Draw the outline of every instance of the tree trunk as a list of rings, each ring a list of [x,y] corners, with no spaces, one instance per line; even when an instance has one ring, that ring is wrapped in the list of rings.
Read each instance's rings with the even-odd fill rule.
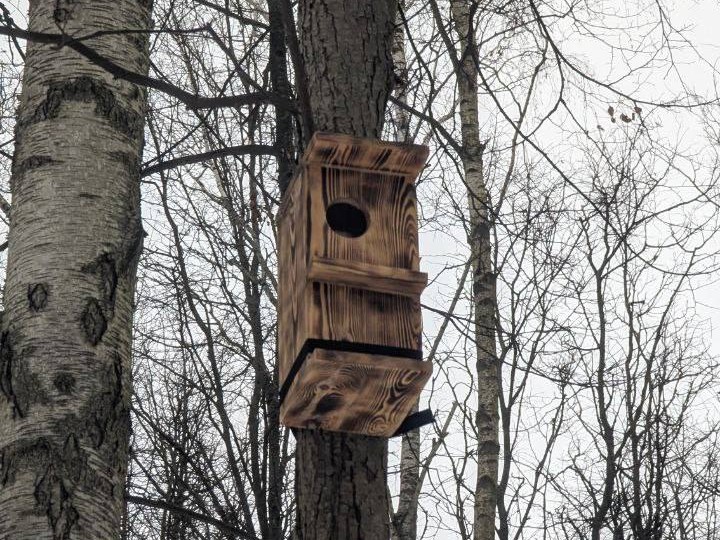
[[[287,60],[286,33],[284,27],[281,0],[267,0],[268,10],[270,58],[269,67],[273,93],[274,92],[288,99],[292,98],[288,77]],[[294,172],[292,159],[294,154],[292,113],[288,110],[280,107],[275,107],[275,144],[281,150],[277,161],[278,165],[278,183],[282,193],[286,190]]]
[[[315,129],[368,137],[380,137],[386,104],[392,85],[392,68],[391,47],[396,4],[394,0],[309,0],[299,3],[299,22],[301,51],[307,72],[307,86]],[[296,536],[304,540],[336,540],[389,539],[389,507],[386,486],[387,443],[385,439],[311,430],[296,430],[296,489],[297,511]]]
[[[473,266],[473,300],[477,363],[478,407],[476,423],[478,433],[477,474],[474,507],[473,540],[493,540],[495,536],[495,513],[497,493],[498,458],[499,449],[498,432],[499,367],[496,353],[495,332],[496,293],[495,278],[492,265],[491,225],[487,189],[484,178],[482,161],[484,146],[480,141],[478,115],[477,48],[473,18],[478,3],[467,0],[451,0],[451,11],[460,46],[459,68],[456,73],[459,93],[464,176],[468,191],[469,221],[470,228],[469,241]]]
[[[136,268],[144,234],[140,222],[139,164],[143,140],[144,90],[116,79],[69,49],[31,43],[27,47],[24,81],[16,128],[16,145],[11,182],[12,210],[0,354],[0,538],[17,540],[116,539],[120,537],[130,422],[131,369],[131,329]],[[31,31],[85,36],[99,30],[149,29],[151,5],[149,0],[31,0],[28,26]],[[148,68],[148,42],[146,34],[115,34],[87,40],[86,44],[125,68],[144,74]]]
[[[266,407],[266,427],[265,432],[267,441],[268,465],[267,499],[268,513],[268,540],[280,540],[282,536],[282,521],[283,506],[282,502],[283,486],[282,472],[284,468],[281,458],[281,428],[279,416],[280,409],[277,383],[279,375],[276,365],[271,378],[264,376],[258,371],[257,378],[262,383],[264,400]],[[282,0],[267,0],[270,29],[270,72],[273,91],[290,99],[291,93],[288,77],[286,35],[283,13]],[[275,142],[281,153],[278,159],[278,183],[282,194],[286,190],[294,172],[293,162],[294,150],[292,114],[287,110],[277,107],[275,113]],[[258,294],[257,308],[254,313],[258,317],[253,324],[257,350],[262,356],[262,324],[259,307],[260,299]]]
[[[420,428],[411,430],[402,436],[400,462],[400,486],[397,510],[392,517],[391,540],[415,540],[417,536],[417,500],[419,487],[420,445]],[[398,12],[393,40],[392,53],[395,83],[394,92],[395,98],[402,103],[407,103],[408,78],[407,61],[405,51],[405,28],[403,19],[406,8],[406,0],[398,0]],[[412,142],[410,136],[410,112],[398,106],[394,112],[395,138],[398,142],[408,143]],[[417,412],[418,408],[417,403],[413,408],[412,412]]]

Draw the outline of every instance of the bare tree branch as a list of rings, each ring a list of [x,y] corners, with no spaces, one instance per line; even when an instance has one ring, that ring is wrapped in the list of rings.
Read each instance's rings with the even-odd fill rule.
[[[253,92],[242,95],[236,95],[212,97],[199,96],[186,91],[170,83],[131,71],[108,59],[78,40],[62,34],[52,34],[40,32],[33,32],[7,26],[0,26],[0,34],[40,43],[52,44],[70,48],[114,76],[132,83],[157,90],[177,99],[191,109],[199,109],[223,107],[239,107],[267,103],[294,111],[296,110],[294,102],[270,92]]]
[[[159,500],[155,500],[133,495],[126,495],[126,501],[133,504],[167,510],[174,513],[186,516],[195,520],[212,525],[226,533],[228,533],[245,540],[261,540],[257,537],[249,534],[242,530],[227,524],[218,519]]]
[[[250,144],[252,145],[241,145],[228,147],[164,161],[148,166],[141,171],[141,177],[146,177],[159,172],[186,165],[208,161],[222,157],[247,155],[258,156],[268,155],[273,156],[278,156],[278,151],[276,147],[268,145]],[[4,209],[0,199],[0,209]]]

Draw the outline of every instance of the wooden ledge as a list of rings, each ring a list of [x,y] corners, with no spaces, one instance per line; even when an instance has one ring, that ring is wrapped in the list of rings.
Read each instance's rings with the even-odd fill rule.
[[[404,358],[320,349],[315,349],[307,358],[300,369],[281,407],[281,420],[284,425],[296,428],[329,430],[374,436],[391,437],[410,412],[432,372],[432,363]]]
[[[356,261],[331,259],[317,256],[311,259],[307,277],[307,281],[318,281],[383,293],[414,297],[419,296],[427,286],[428,278],[427,273],[405,269],[370,264]]]
[[[332,167],[349,168],[391,173],[410,176],[414,179],[420,172],[424,166],[428,156],[428,147],[423,145],[405,144],[324,132],[315,132],[301,160],[304,163],[317,163]]]

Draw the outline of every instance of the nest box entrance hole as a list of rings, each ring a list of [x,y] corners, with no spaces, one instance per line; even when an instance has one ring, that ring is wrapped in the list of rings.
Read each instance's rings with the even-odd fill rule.
[[[329,205],[326,210],[326,220],[329,227],[336,233],[344,237],[355,238],[362,236],[368,230],[368,218],[364,210],[360,208],[357,204],[351,201],[338,201]]]

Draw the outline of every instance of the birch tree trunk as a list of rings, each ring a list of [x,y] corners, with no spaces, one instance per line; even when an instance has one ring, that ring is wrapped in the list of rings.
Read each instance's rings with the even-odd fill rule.
[[[397,0],[307,0],[298,4],[301,53],[307,72],[307,86],[315,129],[368,137],[379,137],[387,101],[392,85],[392,68],[391,47]],[[296,490],[297,512],[296,536],[304,540],[338,540],[389,539],[389,506],[386,485],[387,443],[385,439],[311,430],[296,430]]]
[[[120,539],[129,431],[131,328],[136,268],[144,234],[140,222],[139,166],[143,139],[144,90],[116,79],[67,48],[29,43],[16,130],[16,145],[11,182],[12,210],[0,354],[0,539],[21,540]],[[151,0],[30,0],[29,30],[78,36],[104,30],[149,29]],[[113,34],[86,40],[88,46],[127,69],[146,74],[148,67],[147,34]]]
[[[496,292],[495,278],[492,266],[491,223],[489,217],[488,194],[483,172],[483,157],[484,145],[480,142],[478,111],[477,45],[472,17],[478,8],[477,2],[469,0],[451,0],[451,12],[460,47],[459,67],[456,71],[459,98],[463,155],[462,160],[468,195],[470,233],[468,238],[473,266],[473,297],[477,364],[478,408],[476,422],[478,437],[477,459],[478,463],[474,504],[473,533],[474,540],[493,540],[495,536],[495,513],[497,494],[498,456],[499,451],[498,430],[499,367],[496,353],[495,332]]]

